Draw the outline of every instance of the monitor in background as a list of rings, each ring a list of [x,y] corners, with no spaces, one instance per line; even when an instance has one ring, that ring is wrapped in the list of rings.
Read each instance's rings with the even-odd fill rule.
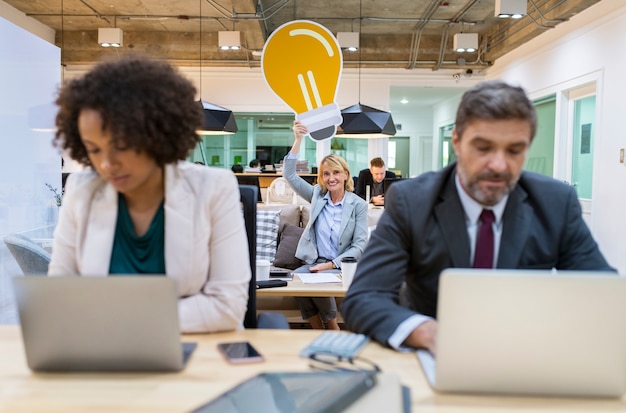
[[[404,179],[406,178],[385,178],[383,181],[383,193],[386,194],[391,185],[395,183]]]

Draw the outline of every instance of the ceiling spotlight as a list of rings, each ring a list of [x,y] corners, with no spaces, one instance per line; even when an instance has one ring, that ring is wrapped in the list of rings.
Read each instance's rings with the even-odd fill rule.
[[[521,18],[527,14],[527,0],[495,0],[495,16],[502,18],[508,18],[517,19]]]
[[[453,47],[456,52],[463,53],[465,52],[470,53],[476,52],[478,45],[478,33],[456,33],[453,38]]]
[[[123,34],[122,29],[118,28],[98,28],[98,43],[103,47],[121,47],[123,44]]]
[[[359,32],[337,32],[337,40],[341,48],[353,52],[357,51],[359,47]]]
[[[241,40],[240,31],[218,31],[218,45],[221,50],[237,50],[241,49]]]

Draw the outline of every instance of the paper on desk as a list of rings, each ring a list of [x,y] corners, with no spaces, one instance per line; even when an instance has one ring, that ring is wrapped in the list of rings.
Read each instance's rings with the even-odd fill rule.
[[[334,273],[327,273],[321,272],[319,273],[296,273],[299,277],[302,282],[306,284],[317,283],[338,283],[342,282],[338,275]]]

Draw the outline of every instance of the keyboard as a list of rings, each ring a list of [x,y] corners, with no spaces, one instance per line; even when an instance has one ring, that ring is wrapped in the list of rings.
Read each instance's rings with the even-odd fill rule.
[[[300,356],[307,357],[314,353],[328,353],[347,358],[352,358],[358,355],[363,346],[369,342],[368,337],[362,334],[334,331],[329,331],[321,334],[316,338],[300,352]]]

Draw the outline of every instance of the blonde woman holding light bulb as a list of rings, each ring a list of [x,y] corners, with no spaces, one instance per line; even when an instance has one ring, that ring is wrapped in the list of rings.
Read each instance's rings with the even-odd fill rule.
[[[294,144],[285,158],[283,174],[289,184],[298,195],[311,203],[311,214],[310,219],[299,241],[295,256],[307,264],[295,270],[295,272],[340,272],[341,258],[348,257],[360,258],[367,241],[367,205],[364,200],[353,193],[354,185],[347,163],[342,157],[332,154],[323,158],[318,169],[317,185],[311,185],[296,174],[296,163],[302,140],[308,131],[304,124],[295,121],[293,126],[294,136]],[[334,298],[320,297],[296,297],[303,319],[308,321],[313,328],[338,330],[336,302]]]

